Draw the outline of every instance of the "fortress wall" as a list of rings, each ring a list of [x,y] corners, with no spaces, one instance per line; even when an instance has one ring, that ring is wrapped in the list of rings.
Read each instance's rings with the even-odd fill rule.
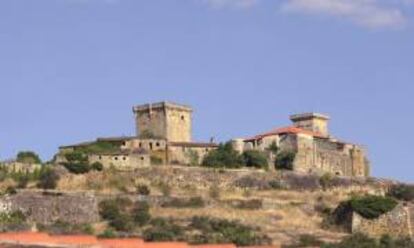
[[[363,218],[359,214],[355,213],[353,214],[352,223],[352,233],[362,233],[366,234],[370,236],[379,238],[384,235],[389,235],[393,237],[412,237],[413,233],[411,228],[410,217],[409,209],[401,204],[389,213],[383,215],[376,219],[371,220]]]
[[[76,193],[49,193],[24,191],[13,195],[8,195],[0,198],[0,212],[6,212],[6,213],[19,210],[23,212],[27,217],[31,221],[42,224],[50,224],[55,222],[58,220],[74,224],[93,223],[99,221],[98,203],[95,195]]]

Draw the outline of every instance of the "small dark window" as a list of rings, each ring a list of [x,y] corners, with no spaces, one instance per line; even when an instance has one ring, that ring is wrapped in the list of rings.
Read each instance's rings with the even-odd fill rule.
[[[142,147],[142,143],[140,142],[139,144],[139,148],[141,148]]]
[[[153,148],[153,143],[151,141],[149,144],[150,150],[154,149]]]
[[[159,141],[158,143],[157,141],[156,146],[159,147],[160,145]]]
[[[118,160],[118,157],[114,157],[115,160]]]
[[[102,158],[102,156],[101,156],[98,157],[100,161]]]
[[[141,157],[142,162],[144,159],[144,157]]]
[[[122,141],[122,145],[125,146],[126,144],[125,140],[123,143]]]
[[[210,150],[207,148],[204,150],[207,152]]]
[[[181,117],[181,120],[185,121],[183,120],[185,120],[185,116],[183,114]]]
[[[126,160],[126,157],[123,157],[123,160]]]

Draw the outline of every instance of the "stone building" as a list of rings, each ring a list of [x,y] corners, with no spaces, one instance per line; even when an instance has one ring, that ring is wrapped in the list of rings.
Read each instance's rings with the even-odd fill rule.
[[[217,148],[218,144],[203,142],[194,142],[192,139],[192,107],[166,102],[158,103],[141,105],[133,107],[133,112],[135,116],[136,132],[136,136],[128,137],[121,137],[99,138],[95,141],[60,147],[60,156],[57,156],[57,162],[63,162],[66,160],[62,154],[79,150],[84,150],[91,146],[98,144],[108,144],[118,149],[107,151],[100,151],[89,154],[89,162],[100,162],[106,167],[114,167],[118,169],[131,170],[156,164],[181,164],[185,165],[192,164],[199,164],[205,155],[212,150]]]
[[[255,136],[247,139],[238,139],[233,141],[234,148],[241,152],[248,150],[258,150],[265,151],[273,144],[277,145],[280,151],[290,151],[296,154],[294,162],[293,170],[298,172],[309,173],[329,173],[340,176],[361,176],[359,177],[369,176],[369,164],[364,147],[339,140],[331,136],[328,130],[329,117],[325,115],[314,113],[306,113],[291,116],[292,126],[282,128],[278,128]]]

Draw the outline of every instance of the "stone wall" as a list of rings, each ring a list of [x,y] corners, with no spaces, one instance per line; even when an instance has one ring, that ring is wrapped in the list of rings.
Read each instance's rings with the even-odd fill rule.
[[[29,221],[42,224],[50,224],[58,220],[74,224],[93,223],[99,221],[98,202],[94,195],[81,193],[50,193],[27,191],[23,191],[13,195],[7,195],[0,198],[0,212],[11,212],[19,210],[23,212],[27,217]]]
[[[108,155],[89,155],[89,161],[91,165],[96,162],[100,162],[104,167],[104,169],[108,169],[112,167],[118,170],[133,170],[145,167],[149,167],[151,165],[150,156],[147,154],[136,154],[132,153],[130,154]]]
[[[167,139],[168,141],[181,142],[190,142],[192,139],[192,110],[190,107],[163,102],[161,103],[149,104],[135,107],[134,111],[136,119],[137,136],[141,136],[144,133],[150,133],[158,138]]]
[[[352,233],[363,233],[368,235],[372,237],[380,237],[384,235],[389,235],[393,237],[412,237],[413,234],[411,224],[410,213],[408,207],[404,206],[400,203],[395,209],[388,213],[383,215],[376,219],[372,220],[363,218],[358,214],[353,212],[352,225]]]

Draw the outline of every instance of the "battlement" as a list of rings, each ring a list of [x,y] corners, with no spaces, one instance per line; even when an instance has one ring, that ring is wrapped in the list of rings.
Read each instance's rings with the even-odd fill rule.
[[[173,109],[182,111],[186,111],[191,112],[193,111],[191,107],[187,105],[179,104],[171,102],[170,102],[165,101],[161,102],[146,104],[134,106],[133,109],[134,113],[140,112],[149,111],[157,109]]]

